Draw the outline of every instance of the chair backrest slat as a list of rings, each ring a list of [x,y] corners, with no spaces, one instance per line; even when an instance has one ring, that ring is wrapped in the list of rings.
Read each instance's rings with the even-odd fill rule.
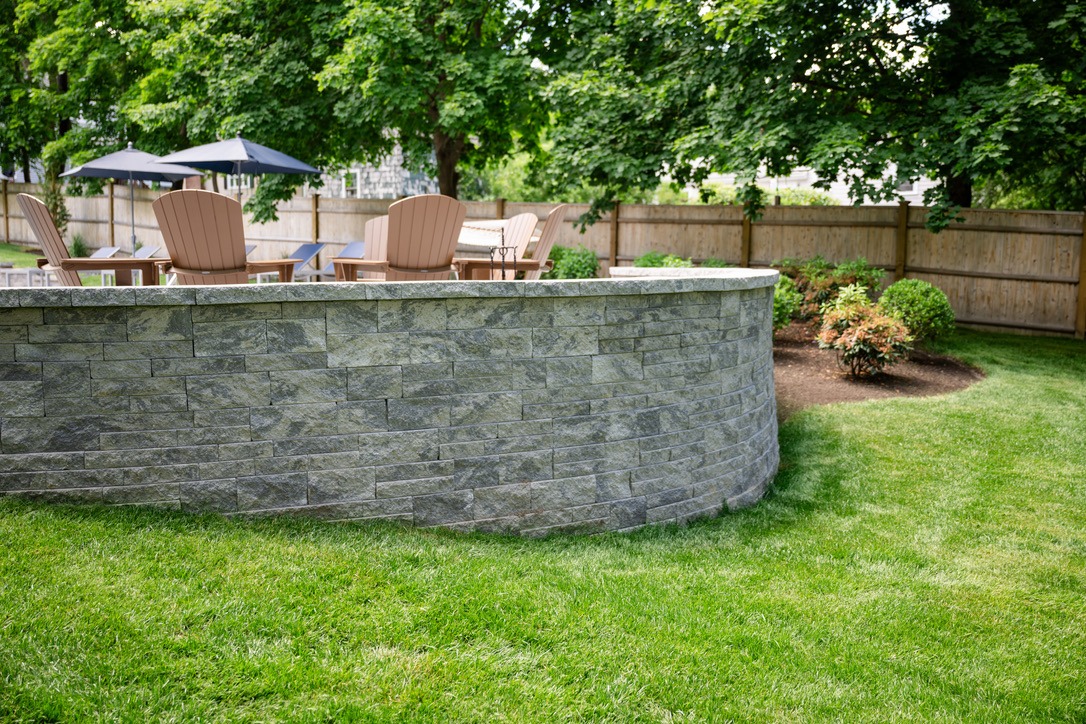
[[[507,266],[511,269],[514,261],[524,259],[533,234],[538,223],[538,218],[532,213],[522,213],[511,218],[506,222],[503,237],[504,245],[515,247],[513,260],[507,259]],[[495,280],[501,280],[503,273],[501,269],[493,269],[490,277]],[[506,278],[512,278],[512,274],[506,270]]]
[[[383,215],[370,220],[364,226],[365,259],[372,261],[385,261],[387,256],[389,216]],[[363,272],[363,278],[370,279],[385,279],[385,272]]]
[[[83,286],[78,272],[59,269],[63,260],[70,258],[68,251],[45,204],[35,197],[20,193],[17,197],[17,202],[40,245],[50,265],[56,268],[54,272],[64,286]]]

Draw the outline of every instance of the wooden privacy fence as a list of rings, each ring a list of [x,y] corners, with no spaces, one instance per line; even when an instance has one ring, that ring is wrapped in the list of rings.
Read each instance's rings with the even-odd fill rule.
[[[650,250],[702,260],[713,256],[739,266],[767,266],[774,260],[790,257],[807,258],[820,254],[833,263],[861,257],[889,271],[888,280],[922,278],[945,290],[961,324],[1078,336],[1086,336],[1086,218],[1079,212],[966,210],[964,220],[935,235],[924,229],[925,208],[900,206],[769,207],[761,220],[750,224],[737,206],[679,206],[621,205],[581,235],[574,224],[588,206],[571,204],[557,244],[590,248],[600,258],[604,268],[628,263]],[[272,258],[290,253],[299,243],[325,241],[324,262],[350,241],[361,240],[365,221],[387,212],[391,199],[346,199],[299,195],[279,205],[278,222],[246,225],[247,240],[259,243],[253,258]],[[129,187],[109,186],[101,196],[69,197],[69,235],[82,234],[90,247],[119,246],[129,251]],[[3,182],[3,240],[21,244],[35,243],[13,200],[17,192],[39,193],[38,187]],[[467,202],[469,219],[506,218],[528,211],[543,219],[554,205],[499,201]],[[136,235],[142,245],[162,245],[150,204],[161,193],[135,188]]]

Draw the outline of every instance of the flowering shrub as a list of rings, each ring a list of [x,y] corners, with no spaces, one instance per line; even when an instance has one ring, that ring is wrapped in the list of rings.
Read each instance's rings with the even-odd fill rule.
[[[833,266],[820,255],[808,260],[788,259],[777,261],[771,264],[783,274],[794,278],[797,290],[805,297],[800,316],[805,319],[817,319],[822,312],[823,307],[836,299],[841,288],[851,285],[858,285],[868,289],[877,287],[885,275],[885,271],[868,264],[864,257]]]
[[[880,299],[879,306],[881,311],[902,321],[909,329],[918,343],[930,341],[954,332],[955,328],[955,315],[944,292],[930,283],[914,279],[903,279],[889,286]]]
[[[818,340],[820,348],[837,350],[840,364],[847,366],[850,374],[856,377],[872,376],[904,358],[910,350],[911,337],[907,328],[898,320],[881,313],[873,306],[864,302],[831,307],[827,306]]]

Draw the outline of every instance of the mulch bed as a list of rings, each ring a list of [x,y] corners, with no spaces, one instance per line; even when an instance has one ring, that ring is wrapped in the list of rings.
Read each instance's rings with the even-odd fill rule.
[[[838,365],[835,351],[818,349],[814,329],[794,322],[790,327],[775,333],[773,349],[778,418],[783,421],[799,410],[811,405],[906,396],[927,396],[944,394],[965,388],[984,377],[980,371],[952,358],[915,352],[910,360],[891,366],[886,372],[868,379],[853,379]]]

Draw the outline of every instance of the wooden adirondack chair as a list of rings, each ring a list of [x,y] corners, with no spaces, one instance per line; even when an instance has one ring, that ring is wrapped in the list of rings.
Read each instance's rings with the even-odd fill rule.
[[[277,272],[281,281],[288,282],[293,280],[294,265],[300,260],[294,258],[263,261],[246,261],[242,210],[241,204],[232,198],[209,191],[193,189],[185,189],[165,194],[154,201],[152,206],[171,260],[169,273],[174,274],[177,285],[247,284],[250,275],[268,272]]]
[[[388,214],[369,220],[364,227],[364,251],[360,258],[370,261],[385,261],[387,254],[388,232]],[[345,248],[344,253],[333,259],[336,275],[336,281],[358,281],[359,267],[352,263],[351,256]],[[371,270],[363,273],[363,280],[382,280],[386,278],[384,271]]]
[[[514,256],[505,260],[504,279],[513,279],[517,272],[524,271],[526,280],[538,280],[542,273],[550,269],[552,265],[548,258],[552,246],[565,215],[566,205],[561,205],[550,211],[531,259],[526,258],[526,252],[538,220],[534,214],[528,213],[519,215],[510,219],[506,226],[505,245],[515,247]],[[499,280],[503,278],[503,271],[500,259],[456,259],[461,279],[490,279]]]
[[[131,286],[133,270],[140,270],[144,285],[158,285],[159,274],[154,260],[130,258],[71,258],[65,245],[45,204],[38,199],[27,194],[17,194],[17,202],[47,258],[38,260],[38,267],[42,270],[55,273],[63,286],[83,286],[78,271],[114,271],[117,285]]]
[[[367,224],[367,240],[366,259],[334,259],[338,279],[349,281],[357,279],[357,272],[384,272],[386,281],[447,280],[456,268],[452,262],[456,245],[467,208],[457,200],[442,195],[421,195],[398,201],[390,205],[387,220],[387,234],[382,236],[379,224],[374,227],[374,248],[370,248],[370,232]],[[386,240],[384,259],[379,257],[381,238]],[[379,218],[368,223],[379,222]]]

